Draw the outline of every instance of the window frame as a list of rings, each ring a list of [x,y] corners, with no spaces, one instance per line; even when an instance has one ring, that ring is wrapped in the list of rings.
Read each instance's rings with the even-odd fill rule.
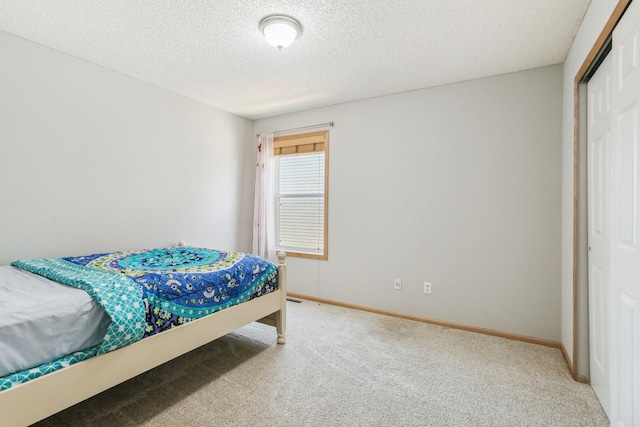
[[[292,251],[279,245],[279,231],[278,226],[279,220],[278,209],[276,205],[279,197],[276,186],[280,176],[274,176],[274,221],[276,241],[276,249],[285,251],[288,256],[311,259],[322,260],[328,260],[328,225],[329,163],[329,130],[321,131],[274,137],[274,159],[280,156],[290,156],[310,154],[314,152],[324,152],[324,220],[323,253],[319,254],[296,250]],[[279,174],[279,167],[274,169]]]

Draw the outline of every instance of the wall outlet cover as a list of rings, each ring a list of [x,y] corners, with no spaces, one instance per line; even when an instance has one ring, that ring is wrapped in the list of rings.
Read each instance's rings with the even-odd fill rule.
[[[430,282],[424,282],[424,293],[427,294],[431,294],[432,292],[432,286]]]

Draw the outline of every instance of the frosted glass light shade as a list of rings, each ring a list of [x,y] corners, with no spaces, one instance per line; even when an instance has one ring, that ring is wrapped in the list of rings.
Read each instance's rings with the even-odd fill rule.
[[[283,16],[271,16],[262,20],[260,24],[260,30],[265,36],[267,40],[272,46],[276,47],[280,50],[285,47],[290,46],[301,33],[302,31],[301,25],[295,19]]]

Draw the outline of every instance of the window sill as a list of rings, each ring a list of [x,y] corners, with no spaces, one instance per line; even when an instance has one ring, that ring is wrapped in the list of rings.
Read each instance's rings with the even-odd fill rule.
[[[275,250],[278,251],[283,251],[286,253],[287,257],[293,257],[310,259],[321,260],[328,260],[328,255],[326,251],[324,254],[316,254],[300,252],[289,251],[285,249],[279,249],[279,248]]]

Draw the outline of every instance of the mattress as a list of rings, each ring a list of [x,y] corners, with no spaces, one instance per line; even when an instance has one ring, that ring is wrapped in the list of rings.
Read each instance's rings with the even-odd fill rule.
[[[61,284],[15,267],[7,266],[0,266],[0,377],[49,362],[76,351],[98,345],[104,337],[111,319],[98,303],[84,290]]]

